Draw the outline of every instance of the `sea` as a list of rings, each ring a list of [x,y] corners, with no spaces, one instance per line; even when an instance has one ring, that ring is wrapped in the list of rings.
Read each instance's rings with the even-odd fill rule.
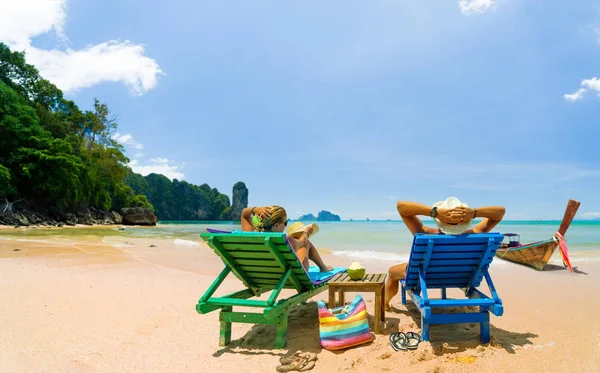
[[[344,256],[350,260],[375,259],[397,262],[406,261],[411,248],[412,236],[401,220],[381,220],[360,221],[318,222],[320,231],[310,239],[317,248],[332,254]],[[77,239],[77,236],[103,236],[106,242],[114,242],[119,237],[138,237],[172,239],[176,247],[180,245],[186,246],[197,245],[201,241],[199,234],[209,228],[228,230],[241,230],[240,222],[230,222],[164,221],[153,227],[145,227],[103,228],[99,227],[71,229],[25,229],[0,231],[0,239],[44,240],[52,238]],[[565,236],[572,261],[600,260],[600,220],[575,220],[571,224]],[[501,223],[493,230],[502,233],[515,233],[520,235],[521,244],[551,239],[558,228],[561,221],[512,221],[508,220]],[[434,227],[433,222],[424,221],[425,224]]]

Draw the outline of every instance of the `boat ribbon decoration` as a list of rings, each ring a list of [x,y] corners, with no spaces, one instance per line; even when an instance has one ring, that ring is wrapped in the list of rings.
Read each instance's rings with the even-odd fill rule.
[[[560,252],[564,266],[569,268],[570,271],[573,272],[573,269],[570,263],[566,241],[562,234],[560,232],[556,232],[553,238],[554,241],[558,243],[560,250]]]

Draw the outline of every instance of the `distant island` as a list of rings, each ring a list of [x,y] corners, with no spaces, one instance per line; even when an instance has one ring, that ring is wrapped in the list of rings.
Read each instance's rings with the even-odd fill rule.
[[[321,211],[320,211],[316,217],[312,214],[311,213],[304,215],[303,215],[296,220],[303,221],[341,221],[341,220],[340,216],[332,213],[328,211],[323,210]]]

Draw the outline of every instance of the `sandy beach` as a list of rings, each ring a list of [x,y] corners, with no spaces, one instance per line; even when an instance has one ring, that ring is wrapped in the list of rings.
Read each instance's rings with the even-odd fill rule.
[[[505,262],[494,263],[491,273],[505,308],[504,316],[491,318],[491,344],[483,345],[479,338],[479,325],[471,324],[432,326],[430,342],[422,342],[417,350],[395,352],[389,344],[389,334],[398,331],[420,331],[420,314],[412,305],[402,306],[399,297],[393,298],[393,309],[387,313],[383,335],[376,335],[372,343],[341,351],[328,351],[320,347],[316,299],[327,299],[327,292],[323,292],[304,305],[297,306],[290,314],[287,347],[281,350],[275,349],[275,327],[249,324],[233,324],[232,344],[220,348],[218,312],[201,315],[194,310],[198,300],[223,267],[219,259],[204,243],[180,240],[115,237],[108,240],[82,238],[76,242],[1,239],[0,247],[0,372],[179,372],[202,371],[249,372],[275,372],[279,358],[300,350],[317,352],[318,356],[313,372],[371,372],[408,370],[412,372],[510,372],[600,372],[600,293],[598,289],[600,266],[595,260],[577,262],[575,274],[554,265],[542,272]],[[369,273],[387,272],[390,263],[374,260],[363,260]],[[243,285],[231,275],[219,289],[219,293],[241,290]],[[324,255],[331,264],[346,265],[348,259],[338,256]],[[372,327],[373,299],[371,293],[364,293]],[[354,298],[351,292],[345,299]]]

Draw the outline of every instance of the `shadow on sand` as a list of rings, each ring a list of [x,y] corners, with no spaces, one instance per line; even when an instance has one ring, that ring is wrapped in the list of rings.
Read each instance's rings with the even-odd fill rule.
[[[491,341],[487,344],[482,343],[480,337],[480,328],[478,323],[448,324],[434,325],[430,326],[430,342],[433,348],[433,353],[439,356],[450,353],[457,353],[466,351],[479,349],[489,346],[501,348],[512,354],[516,354],[515,347],[535,344],[529,339],[538,337],[538,334],[513,332],[496,327],[492,325],[493,315],[490,324],[490,329]],[[419,329],[418,332],[421,333],[421,315],[417,308],[411,303],[407,302],[406,309],[398,308],[394,308],[394,312],[398,312],[401,316],[410,317]],[[478,312],[478,307],[450,307],[442,309],[434,309],[433,313],[445,313]]]
[[[546,264],[545,268],[544,266],[544,271],[564,271],[569,269],[563,266],[552,264]],[[574,273],[585,275],[589,274],[585,272],[578,269],[578,267],[572,267]]]
[[[316,302],[306,302],[308,303],[298,305],[291,310],[288,317],[288,327],[287,344],[284,349],[276,349],[275,343],[276,339],[276,328],[272,325],[255,325],[244,335],[240,337],[235,335],[235,327],[240,324],[234,323],[231,343],[215,352],[213,356],[218,357],[226,353],[231,353],[251,355],[270,355],[283,357],[288,356],[299,350],[318,353],[322,350],[320,343],[318,310]]]
[[[288,327],[287,344],[285,348],[280,350],[275,347],[276,333],[275,325],[255,325],[244,335],[237,339],[233,334],[231,343],[215,352],[213,356],[218,357],[226,353],[253,355],[291,356],[297,351],[314,352],[318,354],[323,350],[320,341],[318,311],[317,302],[310,302],[294,307],[290,312],[288,318]],[[397,330],[398,318],[391,322],[389,318],[386,328],[382,322],[382,336],[372,333],[374,342],[377,338],[388,338],[387,336]],[[368,343],[341,350],[332,350],[333,353],[341,354],[354,348],[370,345]],[[368,315],[369,324],[372,331],[374,327],[374,319],[373,315]]]

